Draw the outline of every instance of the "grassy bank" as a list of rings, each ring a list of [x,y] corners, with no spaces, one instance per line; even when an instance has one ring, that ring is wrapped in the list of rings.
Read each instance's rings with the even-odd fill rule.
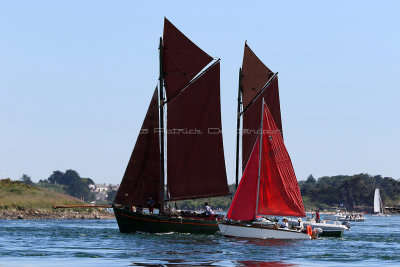
[[[17,209],[18,210],[25,210],[40,209],[51,210],[53,205],[71,205],[82,204],[79,199],[75,198],[71,196],[51,191],[33,186],[28,185],[21,182],[16,181],[12,181],[9,179],[0,180],[0,209],[5,210]]]

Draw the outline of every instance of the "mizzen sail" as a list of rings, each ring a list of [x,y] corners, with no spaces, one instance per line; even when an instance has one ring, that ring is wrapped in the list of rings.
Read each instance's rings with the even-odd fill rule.
[[[131,205],[146,207],[149,196],[152,196],[156,203],[159,203],[161,198],[159,190],[160,188],[160,159],[159,134],[156,130],[159,126],[159,119],[157,89],[156,89],[151,100],[147,113],[144,120],[134,148],[121,183],[116,196],[114,203],[130,207]]]

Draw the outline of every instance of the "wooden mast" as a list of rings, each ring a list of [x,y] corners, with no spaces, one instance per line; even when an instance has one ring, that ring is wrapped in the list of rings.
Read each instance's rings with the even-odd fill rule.
[[[165,190],[164,179],[165,175],[164,160],[164,102],[163,79],[163,63],[162,59],[163,53],[163,43],[162,37],[160,37],[159,50],[160,67],[159,68],[160,73],[159,78],[159,111],[160,115],[159,119],[160,133],[160,185],[160,213],[164,211],[164,198]]]
[[[242,70],[240,67],[239,72],[239,76],[238,95],[237,116],[237,122],[236,141],[236,177],[235,181],[236,181],[235,185],[235,189],[237,189],[239,180],[239,151],[240,131],[240,127],[241,109],[242,101],[241,97],[241,93],[242,89],[241,84]]]
[[[260,141],[259,148],[259,165],[258,174],[257,189],[256,208],[255,212],[255,216],[254,220],[258,219],[257,218],[257,214],[259,201],[259,196],[260,178],[261,174],[262,152],[263,134],[263,128],[264,110],[264,97],[262,100],[261,126],[260,129],[259,143]]]

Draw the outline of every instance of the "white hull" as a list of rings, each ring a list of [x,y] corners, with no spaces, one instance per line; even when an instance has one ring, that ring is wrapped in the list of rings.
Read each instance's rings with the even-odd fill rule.
[[[324,219],[327,220],[338,221],[347,219],[346,218],[346,216],[341,214],[336,214],[332,215],[328,215],[324,216]]]
[[[225,236],[236,237],[250,238],[267,239],[310,239],[311,237],[307,234],[292,230],[284,229],[270,229],[258,227],[254,227],[243,225],[236,225],[219,223],[221,224],[218,224],[220,232]]]
[[[322,223],[310,222],[307,221],[303,222],[304,229],[305,228],[309,225],[313,228],[312,229],[316,228],[320,228],[324,231],[342,231],[349,230],[349,228],[347,226],[343,225],[332,224],[326,223]]]
[[[372,215],[372,216],[385,217],[390,217],[390,215],[388,214],[379,213],[377,214]]]

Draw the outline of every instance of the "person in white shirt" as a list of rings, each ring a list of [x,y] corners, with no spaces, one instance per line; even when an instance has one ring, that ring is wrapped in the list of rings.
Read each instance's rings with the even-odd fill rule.
[[[280,224],[280,228],[288,228],[289,226],[287,218],[286,217],[282,219],[282,223]]]
[[[206,215],[211,216],[209,215],[214,215],[214,213],[208,203],[207,201],[205,204],[205,208],[206,212],[205,210]]]

